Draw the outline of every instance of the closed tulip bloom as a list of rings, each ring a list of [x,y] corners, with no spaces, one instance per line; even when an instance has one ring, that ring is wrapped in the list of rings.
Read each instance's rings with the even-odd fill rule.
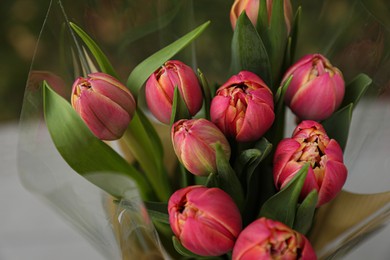
[[[145,92],[147,104],[153,115],[162,123],[169,124],[171,118],[174,93],[175,88],[177,87],[182,98],[187,107],[189,113],[193,116],[201,109],[203,102],[202,90],[196,75],[192,69],[181,61],[170,60],[152,74],[146,82]]]
[[[267,10],[268,16],[268,21],[270,21],[272,12],[272,8],[273,0],[235,0],[232,6],[230,13],[230,18],[231,24],[233,29],[235,29],[237,20],[244,10],[252,23],[256,28],[257,23],[260,3],[260,1],[266,1]],[[291,0],[284,0],[284,16],[287,28],[287,32],[289,33],[291,28],[291,24],[293,17],[292,9]]]
[[[189,186],[175,192],[170,198],[168,204],[169,222],[174,233],[184,247],[196,254],[203,256],[218,256],[231,251],[242,227],[242,222],[240,213],[236,205],[230,196],[225,192],[218,188],[207,188],[203,186]]]
[[[205,119],[193,119],[189,120],[183,119],[178,121],[172,126],[171,135],[174,150],[179,160],[189,172],[195,175],[203,176],[207,176],[211,173],[216,173],[216,144],[219,143],[227,159],[229,159],[231,153],[230,146],[226,138],[220,130],[211,122]]]
[[[341,190],[347,178],[347,169],[343,162],[343,152],[336,140],[329,138],[321,124],[314,121],[307,120],[301,122],[294,131],[292,138],[287,138],[281,141],[278,145],[275,152],[273,174],[276,187],[280,189],[287,185],[289,182],[306,162],[310,164],[304,185],[301,192],[301,198],[304,198],[314,189],[318,191],[319,199],[318,197],[317,207],[322,205],[333,199]]]
[[[80,115],[83,120],[95,136],[102,140],[113,140],[118,139],[122,136],[126,129],[135,112],[136,107],[136,103],[131,93],[123,84],[113,77],[104,73],[89,73],[87,78],[79,77],[74,83],[72,89],[71,103],[76,112]]]
[[[295,115],[296,114],[302,120],[306,119],[319,121],[327,118],[341,105],[345,91],[345,83],[342,74],[339,69],[335,67],[323,56],[319,54],[313,54],[311,55],[307,55],[302,58],[291,67],[288,70],[285,74],[282,85],[291,75],[293,76],[285,94],[285,101]]]
[[[234,137],[237,141],[242,142],[253,141],[259,139],[271,126],[275,118],[274,109],[273,96],[271,91],[260,77],[253,73],[248,71],[242,71],[238,74],[233,76],[217,90],[216,94],[211,103],[210,111],[211,119],[221,130],[227,137]]]
[[[240,234],[233,249],[232,260],[242,260],[265,259],[278,259],[293,260],[297,259],[304,260],[313,260],[317,259],[315,252],[307,238],[298,232],[293,230],[284,224],[280,222],[269,219],[263,217],[254,221],[245,228]]]

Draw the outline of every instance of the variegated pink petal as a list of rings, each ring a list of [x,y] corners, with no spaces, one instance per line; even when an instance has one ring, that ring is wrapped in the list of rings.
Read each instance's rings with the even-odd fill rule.
[[[300,146],[300,145],[296,140],[289,138],[280,141],[276,148],[273,163],[273,174],[275,183],[279,188],[280,182],[280,177],[287,163],[291,160],[293,155],[297,151]]]
[[[340,162],[334,161],[328,161],[325,167],[325,173],[323,181],[319,191],[319,196],[317,205],[319,206],[324,204],[335,198],[337,194],[341,191],[342,188],[345,183],[347,176],[347,170],[344,164]]]

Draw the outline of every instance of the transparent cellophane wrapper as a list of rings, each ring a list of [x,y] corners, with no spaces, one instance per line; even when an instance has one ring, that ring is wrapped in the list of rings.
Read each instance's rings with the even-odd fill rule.
[[[232,34],[228,17],[231,4],[223,0],[211,1],[130,0],[111,3],[107,1],[80,1],[73,3],[50,2],[27,83],[20,123],[18,165],[21,180],[25,187],[48,203],[52,207],[78,231],[107,259],[169,259],[165,251],[135,185],[133,189],[126,191],[126,198],[118,201],[78,174],[64,161],[54,146],[45,124],[43,114],[42,81],[46,80],[56,92],[69,100],[70,90],[73,80],[84,72],[82,63],[78,59],[77,51],[83,51],[88,58],[86,49],[74,49],[78,38],[63,39],[60,32],[67,30],[66,23],[72,21],[82,27],[100,46],[110,59],[123,81],[134,66],[151,54],[206,20],[212,20],[212,27],[178,57],[194,67],[200,66],[211,82],[221,82],[229,76],[226,66]],[[354,111],[344,158],[349,171],[348,179],[344,189],[336,199],[319,209],[309,237],[321,259],[343,256],[362,241],[384,228],[390,218],[390,107],[390,19],[380,10],[385,1],[335,1],[316,1],[315,6],[301,6],[305,12],[301,24],[301,42],[297,55],[313,52],[321,52],[342,70],[347,80],[363,71],[373,79],[373,85]],[[172,168],[176,162],[169,140],[169,128],[155,124],[164,143],[168,168]],[[287,119],[286,136],[290,135],[294,125],[294,116],[288,112]],[[119,141],[109,144],[130,161],[129,156],[121,150]],[[113,177],[111,185],[115,186],[124,179]],[[101,173],[97,172],[89,174],[98,180]]]

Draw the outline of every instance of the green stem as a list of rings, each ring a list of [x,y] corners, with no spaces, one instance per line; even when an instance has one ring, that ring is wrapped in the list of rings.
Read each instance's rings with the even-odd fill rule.
[[[136,160],[140,165],[157,196],[160,201],[167,201],[171,193],[171,189],[166,170],[164,166],[163,158],[163,154],[158,152],[154,148],[154,146],[149,137],[149,133],[144,128],[142,122],[138,114],[136,113],[124,135],[123,138],[124,143]]]

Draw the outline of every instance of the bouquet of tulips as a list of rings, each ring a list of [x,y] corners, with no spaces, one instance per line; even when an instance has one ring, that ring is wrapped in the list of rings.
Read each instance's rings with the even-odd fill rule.
[[[316,259],[316,253],[309,239],[317,210],[337,197],[346,181],[348,171],[343,159],[353,109],[371,84],[371,80],[366,74],[359,74],[350,82],[345,82],[342,72],[320,53],[308,53],[302,57],[295,57],[301,9],[293,10],[290,0],[259,1],[253,0],[236,0],[231,7],[230,17],[233,33],[230,69],[232,75],[223,82],[210,83],[201,68],[194,68],[175,58],[176,54],[202,34],[211,22],[206,22],[143,61],[131,71],[126,84],[121,80],[107,57],[92,38],[81,27],[67,20],[63,31],[73,42],[74,81],[69,100],[62,80],[54,74],[39,75],[45,80],[42,87],[45,121],[55,147],[69,166],[82,176],[112,196],[113,204],[132,199],[128,192],[136,187],[146,208],[145,220],[149,214],[167,254],[174,258],[266,259]],[[296,124],[291,134],[286,131],[286,116],[292,117]],[[173,147],[174,154],[167,154],[164,146]]]

